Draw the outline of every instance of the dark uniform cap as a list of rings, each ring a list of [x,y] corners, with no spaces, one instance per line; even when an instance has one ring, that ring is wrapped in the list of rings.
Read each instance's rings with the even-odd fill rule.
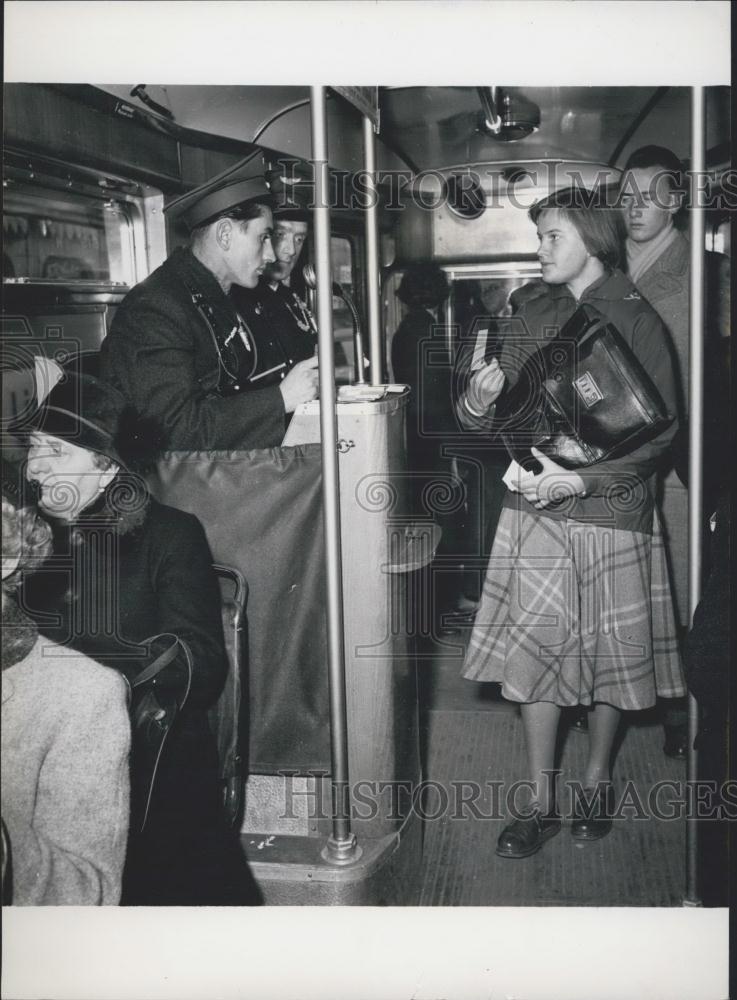
[[[271,207],[274,200],[265,178],[263,161],[259,153],[252,153],[246,158],[205,183],[170,202],[164,210],[182,219],[186,226],[191,230],[226,213],[230,210],[252,202],[259,202]]]
[[[274,201],[272,208],[274,219],[283,219],[288,220],[310,222],[312,217],[312,212],[309,207],[312,194],[312,187],[304,178],[287,175],[283,169],[273,168],[267,172],[267,182],[272,193]]]

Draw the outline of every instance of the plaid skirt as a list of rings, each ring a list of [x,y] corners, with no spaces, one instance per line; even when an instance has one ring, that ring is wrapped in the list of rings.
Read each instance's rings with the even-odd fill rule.
[[[517,702],[549,701],[564,707],[602,702],[627,710],[651,708],[657,697],[677,697],[685,693],[666,558],[657,515],[653,535],[547,517],[505,508],[500,518],[490,558],[482,597],[463,666],[463,676],[469,680],[501,682],[503,696]]]

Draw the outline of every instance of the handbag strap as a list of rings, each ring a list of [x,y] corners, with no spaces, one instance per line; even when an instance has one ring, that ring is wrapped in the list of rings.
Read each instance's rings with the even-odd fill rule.
[[[187,643],[173,633],[163,633],[150,637],[145,641],[150,644],[158,639],[171,639],[170,645],[159,654],[154,661],[141,671],[131,682],[131,687],[135,688],[155,678],[159,673],[173,662],[181,650],[184,654],[187,667],[187,685],[181,704],[183,705],[187,698],[191,687],[193,668],[191,652]]]

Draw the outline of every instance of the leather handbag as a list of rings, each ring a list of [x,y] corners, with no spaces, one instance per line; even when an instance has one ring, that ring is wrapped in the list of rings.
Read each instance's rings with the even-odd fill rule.
[[[564,468],[576,468],[628,453],[659,434],[674,418],[668,411],[654,383],[615,327],[591,306],[581,305],[556,336],[544,344],[526,361],[514,386],[500,398],[496,416],[497,429],[512,458],[528,469],[538,464],[529,451],[533,445]]]
[[[172,633],[163,633],[144,640],[144,644],[165,646],[152,662],[130,681],[131,697],[129,709],[132,731],[131,804],[131,829],[141,832],[146,824],[158,770],[168,735],[189,694],[192,677],[192,655],[187,643]],[[185,669],[175,681],[164,686],[156,683],[163,673],[178,657],[185,665]]]

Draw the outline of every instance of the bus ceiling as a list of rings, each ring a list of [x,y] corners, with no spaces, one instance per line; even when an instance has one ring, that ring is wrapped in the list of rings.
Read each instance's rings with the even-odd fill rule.
[[[44,141],[63,159],[104,169],[103,157],[115,155],[116,165],[128,167],[128,175],[171,191],[195,185],[257,146],[305,161],[311,160],[309,87],[198,86],[188,85],[159,86],[133,83],[124,85],[10,85],[5,88],[6,146],[32,150]],[[379,87],[380,125],[377,146],[377,169],[415,174],[476,163],[565,160],[621,165],[633,148],[646,142],[667,145],[685,160],[689,154],[689,90],[685,87]],[[331,168],[354,173],[364,168],[361,115],[328,89],[327,112]],[[721,165],[730,131],[729,88],[707,87],[706,132],[707,167]],[[70,131],[65,125],[71,118],[82,127],[85,108],[97,112],[88,143],[76,133],[68,150]],[[109,120],[128,125],[130,152]],[[490,120],[490,101],[503,123],[497,130]]]
[[[411,168],[415,172],[489,160],[535,160],[557,158],[616,163],[625,160],[628,152],[645,141],[669,145],[684,159],[689,153],[689,88],[685,87],[380,87],[379,169]],[[166,108],[180,126],[245,142],[258,143],[303,159],[310,159],[309,94],[308,87],[146,86],[143,90],[148,99]],[[342,170],[360,170],[363,166],[360,122],[356,113],[338,98],[327,101],[332,167]],[[722,145],[729,134],[730,107],[728,87],[707,88],[707,152]],[[522,129],[503,128],[496,135],[488,120],[488,105],[483,98],[483,91],[496,99],[501,119],[522,123]],[[144,110],[147,104],[132,93],[137,85],[100,88]],[[684,125],[674,130],[674,121]],[[534,123],[528,132],[523,126]]]

